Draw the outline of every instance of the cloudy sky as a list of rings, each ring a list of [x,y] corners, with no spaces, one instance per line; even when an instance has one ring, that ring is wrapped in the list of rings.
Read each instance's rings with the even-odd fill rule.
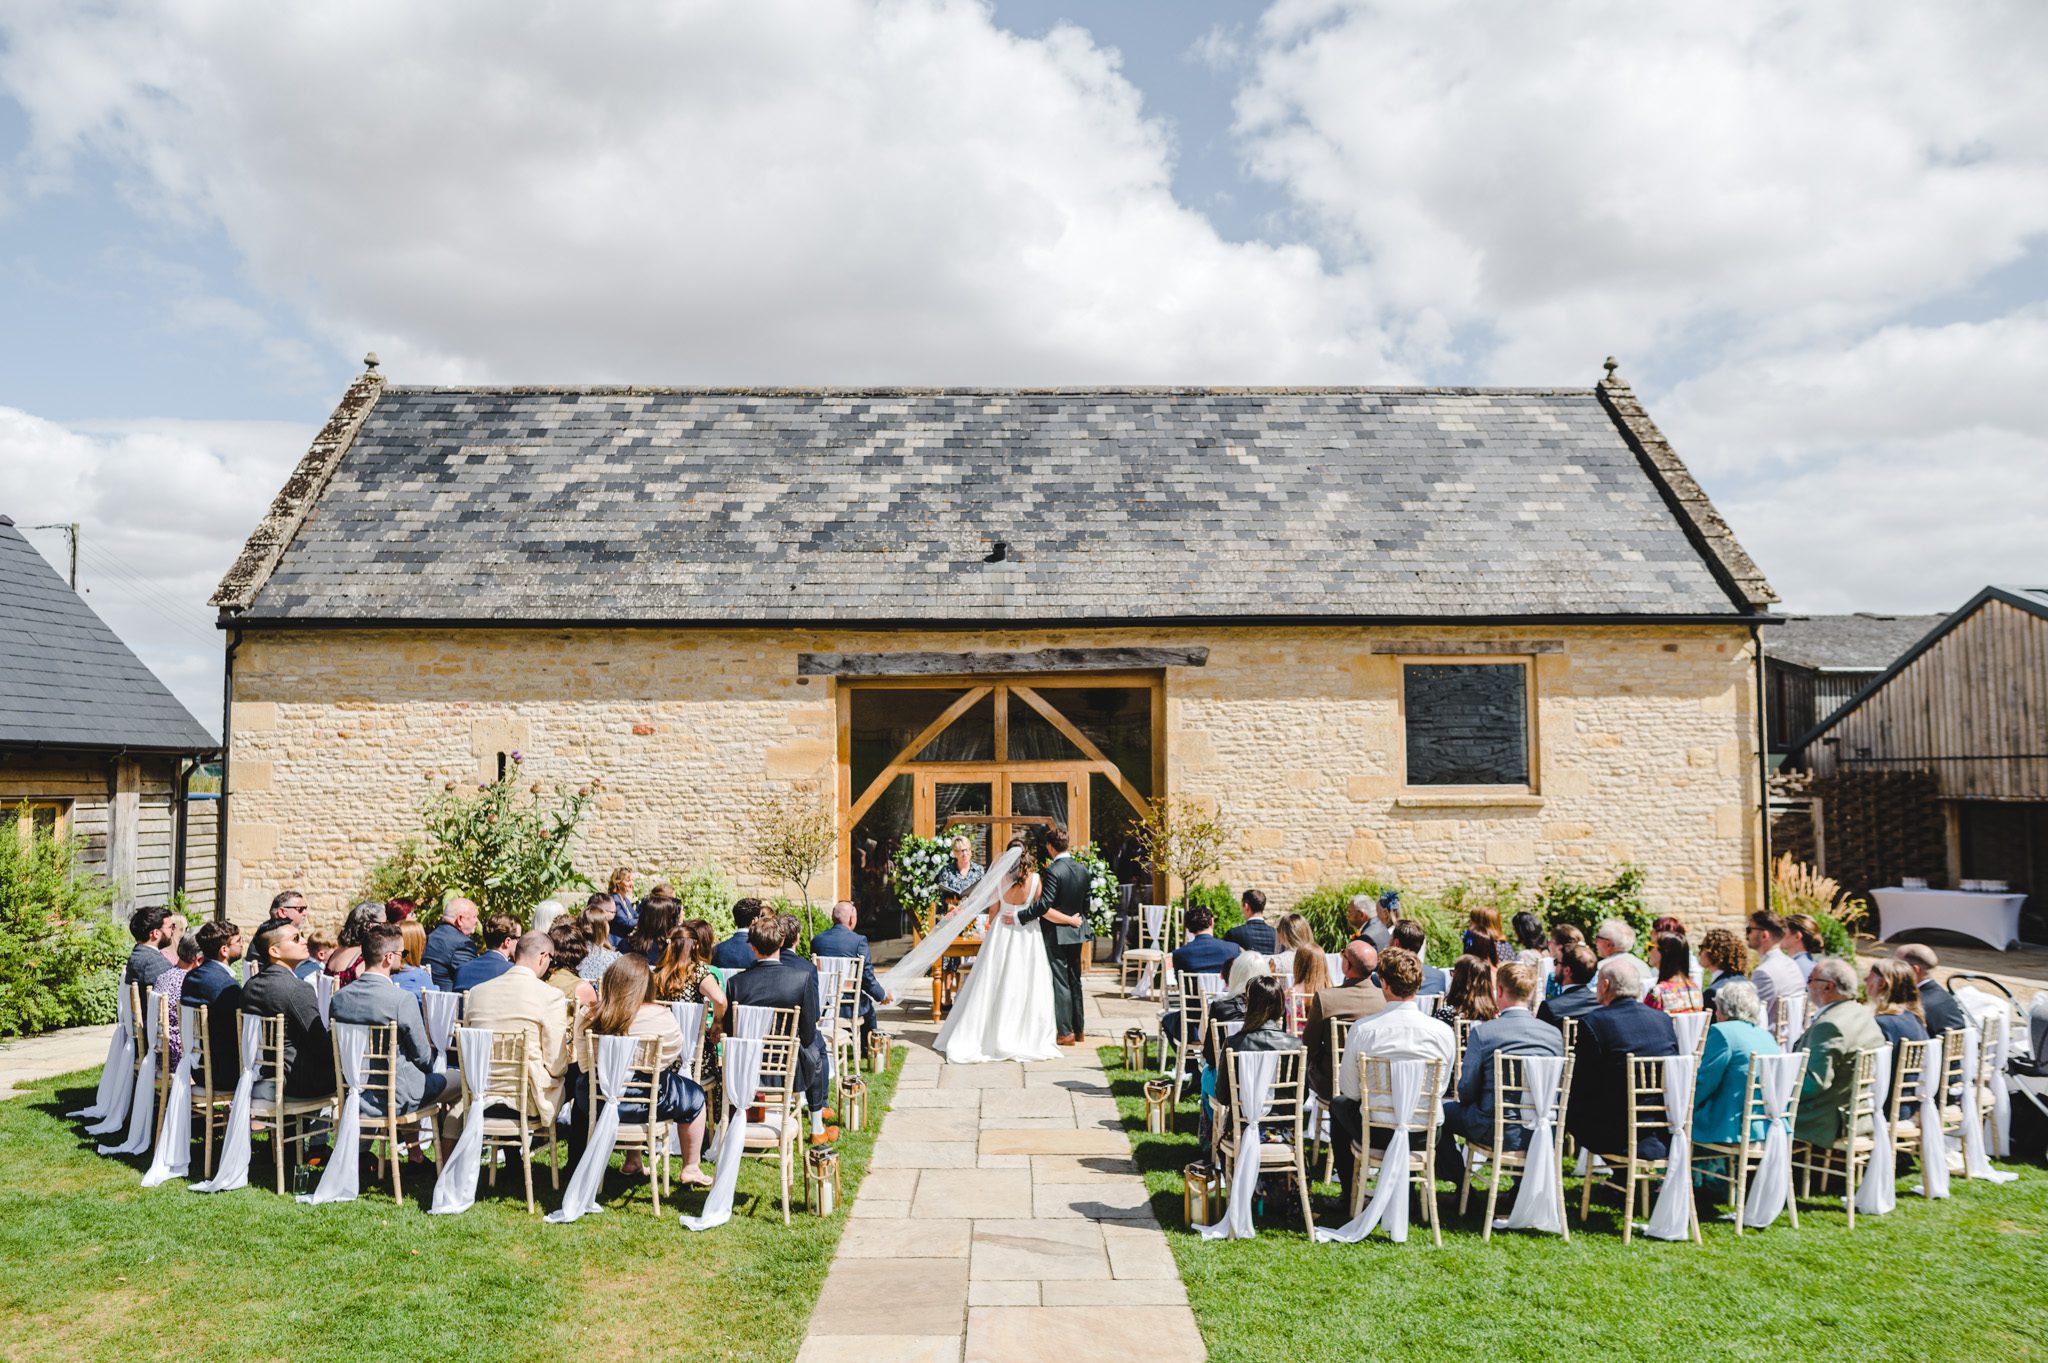
[[[1209,0],[839,0],[291,5],[223,0],[0,0],[0,508],[22,524],[80,521],[88,598],[209,725],[218,727],[218,642],[203,600],[368,349],[396,381],[1033,384],[1054,382],[1591,384],[1611,353],[1794,610],[1940,611],[1989,581],[2048,581],[2048,6],[2033,0],[1726,0],[1710,5],[1617,0],[1278,0],[1267,8]],[[32,534],[61,563],[62,535]]]

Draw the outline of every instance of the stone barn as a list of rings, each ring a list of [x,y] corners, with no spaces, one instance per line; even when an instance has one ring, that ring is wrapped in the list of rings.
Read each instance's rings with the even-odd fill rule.
[[[430,779],[490,779],[513,751],[540,782],[606,781],[584,833],[584,868],[672,869],[712,859],[750,885],[748,812],[777,790],[818,800],[836,819],[838,855],[813,892],[875,895],[880,862],[904,833],[957,830],[998,847],[1017,825],[1053,818],[1114,851],[1135,809],[1168,792],[1215,805],[1245,836],[1227,875],[1285,904],[1318,884],[1373,874],[1425,889],[1473,875],[1607,874],[1622,859],[1645,864],[1656,905],[1701,922],[1755,906],[1762,862],[1758,628],[1775,596],[1625,384],[1612,376],[1586,389],[804,389],[450,388],[389,385],[373,366],[355,381],[215,595],[229,662],[223,904],[248,919],[289,883],[335,914],[372,860],[414,827]]]

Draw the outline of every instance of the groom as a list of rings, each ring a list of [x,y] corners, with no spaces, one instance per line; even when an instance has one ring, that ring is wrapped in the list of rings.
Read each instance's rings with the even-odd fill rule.
[[[1021,923],[1039,919],[1051,968],[1058,1045],[1078,1045],[1085,1037],[1081,961],[1090,896],[1090,872],[1068,854],[1069,838],[1065,827],[1056,823],[1047,826],[1042,839],[1052,859],[1041,869],[1042,892],[1034,904],[1016,915]]]

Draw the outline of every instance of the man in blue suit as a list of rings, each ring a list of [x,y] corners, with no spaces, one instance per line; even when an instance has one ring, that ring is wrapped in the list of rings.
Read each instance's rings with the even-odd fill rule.
[[[430,971],[434,988],[446,992],[456,991],[456,972],[477,956],[477,947],[473,938],[479,911],[473,901],[458,896],[446,900],[440,921],[430,934],[423,955],[423,962]]]
[[[1233,943],[1216,938],[1213,933],[1214,912],[1197,903],[1187,908],[1184,920],[1189,939],[1171,954],[1175,970],[1182,974],[1216,973],[1225,974],[1242,949]]]
[[[734,933],[718,944],[713,953],[711,964],[723,971],[729,972],[747,969],[754,964],[755,957],[748,943],[748,929],[765,907],[759,899],[749,897],[737,900],[732,908],[732,918],[735,928]]]
[[[208,1033],[205,1041],[211,1051],[214,1083],[231,1085],[239,1072],[239,1026],[237,1017],[242,995],[241,986],[229,966],[244,955],[239,927],[221,920],[207,920],[196,931],[203,959],[187,976],[181,987],[181,1003],[208,1008]]]
[[[1631,1057],[1675,1056],[1679,1053],[1674,1025],[1666,1014],[1642,1003],[1644,965],[1631,955],[1611,955],[1597,967],[1595,990],[1599,1006],[1580,1016],[1566,1127],[1582,1146],[1600,1155],[1625,1153],[1628,1141],[1628,1062]],[[1666,1133],[1660,1130],[1641,1133],[1636,1151],[1640,1158],[1662,1158],[1668,1151]]]
[[[1420,961],[1424,957],[1426,946],[1426,931],[1417,920],[1403,918],[1396,921],[1389,933],[1392,944],[1410,952]],[[1448,992],[1449,976],[1443,969],[1425,964],[1422,967],[1422,981],[1417,997],[1432,995],[1441,996]],[[1373,983],[1379,984],[1377,973]]]
[[[1469,1035],[1457,1084],[1457,1098],[1443,1105],[1445,1132],[1488,1147],[1492,1146],[1496,1104],[1494,1055],[1563,1056],[1561,1031],[1538,1020],[1529,1007],[1537,982],[1534,968],[1513,962],[1497,969],[1495,985],[1498,1016],[1475,1027]],[[1526,1150],[1531,1129],[1510,1121],[1503,1134],[1507,1151]],[[1439,1171],[1455,1179],[1461,1167],[1452,1141],[1439,1143]]]
[[[511,966],[511,958],[521,931],[518,921],[508,915],[498,914],[486,921],[482,931],[484,950],[462,964],[454,973],[453,982],[455,991],[464,993],[505,973]]]
[[[1557,968],[1563,987],[1557,995],[1542,1002],[1536,1014],[1538,1019],[1562,1031],[1565,1018],[1579,1018],[1601,1006],[1592,986],[1596,965],[1592,950],[1582,944],[1574,944],[1560,950]]]
[[[877,1023],[876,1004],[894,1002],[873,972],[870,945],[867,939],[852,930],[857,918],[857,909],[851,902],[842,900],[834,904],[830,914],[834,926],[812,937],[813,957],[822,958],[829,957],[859,959],[861,963],[860,1039],[863,1045]]]

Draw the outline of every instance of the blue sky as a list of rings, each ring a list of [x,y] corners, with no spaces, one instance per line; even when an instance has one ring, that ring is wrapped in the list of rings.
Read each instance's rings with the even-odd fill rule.
[[[1070,4],[1031,0],[781,0],[673,6],[359,3],[346,14],[219,0],[24,0],[0,14],[0,375],[0,508],[24,524],[80,520],[89,598],[208,724],[218,722],[218,646],[203,599],[368,348],[397,381],[1590,383],[1612,352],[1793,610],[1939,610],[1989,581],[2048,579],[2048,303],[2048,10],[2024,0],[1961,0],[1937,13],[1893,0],[1752,0],[1720,7],[1645,6],[1618,0]]]

